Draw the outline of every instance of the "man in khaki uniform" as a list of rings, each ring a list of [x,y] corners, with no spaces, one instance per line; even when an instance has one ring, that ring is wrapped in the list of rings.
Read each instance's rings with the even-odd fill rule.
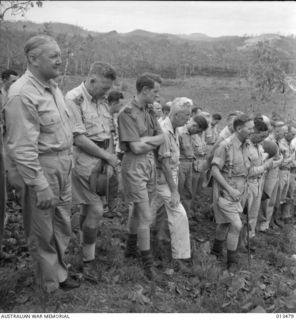
[[[262,146],[262,142],[268,135],[268,128],[264,121],[255,118],[254,125],[254,133],[250,137],[249,145],[248,147],[249,159],[251,163],[251,168],[250,168],[247,181],[248,185],[248,207],[249,223],[250,227],[249,236],[251,238],[255,237],[255,232],[261,201],[263,189],[265,174],[268,169],[272,167],[273,163],[273,158],[267,160],[266,155]]]
[[[289,145],[290,141],[287,141],[286,137],[288,136],[288,126],[284,125],[281,129],[282,137],[279,141],[279,149],[283,157],[283,161],[279,167],[279,185],[276,203],[275,208],[276,206],[276,218],[280,220],[287,218],[288,211],[286,210],[287,206],[287,197],[289,188],[290,180],[290,170],[292,163],[294,159],[294,153],[292,153]]]
[[[107,91],[111,88],[116,77],[116,73],[112,66],[102,62],[95,62],[91,65],[87,80],[66,94],[66,100],[73,119],[74,148],[74,166],[72,175],[73,191],[73,203],[78,204],[82,206],[81,224],[82,234],[83,272],[86,279],[97,283],[97,276],[95,270],[95,247],[98,229],[103,213],[103,203],[96,187],[96,182],[98,174],[106,168],[110,173],[108,178],[111,180],[114,174],[112,167],[116,167],[119,162],[113,149],[113,142],[111,139],[111,133],[113,125],[106,96]]]
[[[263,189],[264,195],[265,193],[268,198],[261,202],[262,210],[260,218],[260,221],[258,225],[258,229],[263,232],[269,229],[272,218],[273,217],[274,221],[274,222],[278,223],[275,216],[273,216],[277,195],[279,184],[279,167],[283,160],[283,157],[280,152],[274,157],[273,166],[266,172],[264,184]],[[283,137],[282,130],[284,123],[280,122],[274,122],[272,126],[268,129],[271,131],[269,135],[266,140],[274,142],[278,145],[278,141]]]
[[[235,118],[233,122],[234,133],[228,138],[221,143],[215,152],[212,162],[212,175],[214,179],[213,194],[214,210],[215,218],[217,225],[216,230],[216,234],[212,250],[212,253],[219,257],[222,256],[223,243],[226,238],[227,250],[227,268],[232,269],[238,261],[236,252],[240,233],[242,226],[240,215],[243,211],[247,195],[247,176],[251,165],[248,156],[248,151],[245,142],[248,137],[254,130],[254,123],[247,115],[243,114]]]
[[[188,219],[184,208],[180,201],[180,196],[178,192],[178,175],[180,151],[179,148],[179,141],[177,128],[182,126],[189,120],[191,113],[191,104],[184,98],[175,98],[172,104],[170,115],[165,121],[163,121],[161,126],[165,135],[165,142],[160,146],[158,151],[156,195],[152,200],[151,206],[153,215],[152,224],[154,229],[158,231],[160,224],[158,223],[160,218],[158,209],[164,204],[166,209],[170,234],[173,263],[173,267],[176,271],[188,269],[185,261],[191,257],[190,246],[190,239]],[[193,118],[196,128],[199,116]]]
[[[193,196],[192,187],[193,164],[195,157],[193,149],[193,145],[192,136],[197,134],[201,134],[208,128],[208,124],[205,118],[201,116],[196,116],[198,117],[194,117],[195,121],[192,119],[183,127],[179,128],[178,132],[180,149],[180,162],[178,178],[178,187],[181,201],[188,215],[190,214],[191,204]]]
[[[48,36],[40,35],[32,38],[27,41],[24,49],[28,64],[26,73],[10,87],[7,103],[5,107],[7,153],[9,161],[9,176],[11,184],[17,188],[22,188],[22,205],[25,229],[28,240],[29,249],[33,259],[38,283],[45,291],[50,292],[56,290],[59,286],[63,289],[73,289],[79,285],[69,279],[64,257],[70,239],[71,227],[70,223],[71,195],[72,146],[73,142],[69,114],[62,94],[57,85],[53,80],[60,74],[61,58],[60,48],[54,39]]]
[[[144,74],[139,76],[136,82],[136,88],[137,92],[135,98],[123,108],[118,118],[119,130],[119,138],[122,150],[125,151],[122,162],[122,174],[123,184],[126,201],[133,204],[128,223],[128,236],[125,257],[137,257],[137,242],[141,254],[145,275],[150,281],[153,277],[152,265],[153,261],[150,246],[150,235],[151,211],[150,202],[152,195],[155,191],[156,181],[155,156],[154,151],[164,140],[163,134],[151,105],[159,96],[159,92],[161,80],[160,77],[154,74]]]

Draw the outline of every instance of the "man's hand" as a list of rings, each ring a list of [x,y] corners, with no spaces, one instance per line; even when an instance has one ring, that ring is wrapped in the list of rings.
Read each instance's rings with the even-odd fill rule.
[[[238,190],[232,187],[231,187],[227,190],[231,198],[235,201],[239,201],[241,196],[241,192]]]
[[[44,210],[54,206],[55,202],[55,197],[50,187],[47,187],[46,189],[39,191],[36,192],[37,200],[37,207],[40,209]]]
[[[173,208],[177,207],[180,201],[180,196],[178,191],[176,190],[175,190],[171,193],[171,197],[170,204]]]
[[[113,168],[115,168],[120,164],[120,160],[118,159],[116,155],[110,154],[106,160]]]
[[[271,158],[272,159],[268,159],[264,164],[264,169],[267,170],[272,168],[273,166],[273,159]]]

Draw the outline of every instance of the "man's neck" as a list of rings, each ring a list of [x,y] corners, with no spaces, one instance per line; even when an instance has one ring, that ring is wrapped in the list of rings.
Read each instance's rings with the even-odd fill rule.
[[[142,107],[143,109],[147,107],[148,104],[146,102],[140,95],[136,95],[135,98],[135,100],[141,109]]]
[[[34,68],[29,65],[28,68],[29,70],[38,80],[46,85],[50,85],[50,81],[51,79],[44,78],[44,76],[42,76],[38,70]]]
[[[244,138],[237,132],[234,133],[240,142],[243,143],[245,142],[246,138]]]

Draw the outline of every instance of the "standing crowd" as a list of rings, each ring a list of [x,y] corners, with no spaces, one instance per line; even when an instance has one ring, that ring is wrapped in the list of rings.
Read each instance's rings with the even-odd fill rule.
[[[24,225],[29,250],[33,260],[37,283],[47,292],[52,292],[59,288],[69,290],[79,287],[79,282],[69,276],[65,256],[71,234],[71,208],[77,205],[80,209],[80,236],[84,279],[97,283],[98,277],[96,267],[96,243],[106,205],[111,213],[116,214],[116,202],[123,192],[129,210],[125,259],[141,259],[144,274],[149,281],[158,276],[153,262],[160,257],[156,253],[161,238],[165,236],[169,239],[171,247],[171,266],[174,271],[190,275],[192,270],[189,218],[198,219],[197,206],[204,188],[211,188],[211,208],[216,226],[216,230],[211,253],[219,259],[223,258],[224,241],[227,249],[227,268],[235,272],[238,261],[238,251],[255,250],[252,240],[258,232],[269,232],[273,228],[280,228],[294,216],[296,167],[295,155],[296,143],[296,129],[281,121],[273,120],[261,114],[251,116],[239,111],[231,112],[227,118],[227,126],[219,133],[218,124],[222,118],[220,114],[211,114],[195,106],[191,98],[177,97],[162,105],[160,101],[161,79],[158,75],[146,73],[137,77],[134,98],[123,107],[124,93],[112,89],[116,76],[116,71],[111,65],[99,61],[93,62],[85,79],[80,85],[63,95],[54,79],[60,75],[61,51],[55,40],[48,36],[41,35],[30,38],[23,47],[27,60],[27,71],[21,76],[9,69],[2,74],[4,86],[1,92],[1,121],[3,125],[4,152],[8,187],[13,188],[21,202]]]

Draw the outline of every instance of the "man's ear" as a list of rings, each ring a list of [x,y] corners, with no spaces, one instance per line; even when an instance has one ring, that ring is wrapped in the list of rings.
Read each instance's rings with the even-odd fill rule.
[[[38,61],[38,57],[37,56],[33,54],[29,54],[28,57],[29,64],[34,65],[32,66],[37,66],[39,65]]]

